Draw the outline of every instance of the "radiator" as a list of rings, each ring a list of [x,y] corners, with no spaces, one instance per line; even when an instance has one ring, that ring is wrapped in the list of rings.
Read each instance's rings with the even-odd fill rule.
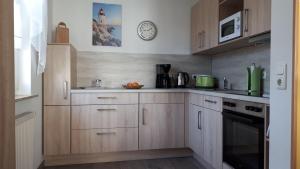
[[[16,116],[16,129],[15,127],[16,133],[15,131],[16,137],[16,169],[33,169],[34,153],[34,132],[35,118],[35,114],[30,112],[28,113],[24,113],[20,115]]]

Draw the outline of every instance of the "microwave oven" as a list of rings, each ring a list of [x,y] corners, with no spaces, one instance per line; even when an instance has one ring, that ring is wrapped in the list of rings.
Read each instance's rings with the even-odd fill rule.
[[[242,13],[241,11],[236,13],[235,14],[228,17],[223,20],[220,21],[219,28],[219,41],[220,43],[228,41],[242,36]]]

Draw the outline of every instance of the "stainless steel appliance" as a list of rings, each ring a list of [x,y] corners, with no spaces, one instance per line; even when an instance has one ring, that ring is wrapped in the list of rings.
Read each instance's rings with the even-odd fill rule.
[[[242,12],[240,11],[226,18],[225,19],[220,21],[219,28],[219,41],[220,43],[234,39],[239,37],[242,36]]]
[[[156,70],[157,74],[156,81],[156,88],[171,88],[171,80],[169,74],[169,72],[171,68],[171,64],[160,64],[156,65]]]
[[[266,106],[263,104],[241,101],[229,99],[224,99],[223,104],[223,161],[235,169],[264,169],[265,151],[265,120]]]
[[[178,75],[177,83],[177,87],[181,88],[185,88],[188,84],[189,82],[189,74],[185,72],[179,72]]]

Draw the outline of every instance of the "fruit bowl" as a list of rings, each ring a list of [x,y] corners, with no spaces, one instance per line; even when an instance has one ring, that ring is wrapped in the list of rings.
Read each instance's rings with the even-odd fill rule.
[[[135,82],[131,83],[127,83],[126,85],[121,85],[124,87],[122,88],[129,89],[141,89],[141,88],[145,86],[143,85],[138,84],[140,83]]]

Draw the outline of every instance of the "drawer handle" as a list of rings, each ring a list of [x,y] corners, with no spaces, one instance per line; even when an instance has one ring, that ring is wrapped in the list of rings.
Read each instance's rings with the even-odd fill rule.
[[[202,112],[200,111],[198,111],[198,129],[201,130],[202,130]]]
[[[100,132],[95,134],[98,136],[107,135],[115,135],[117,133],[115,132]]]
[[[213,104],[217,104],[217,101],[205,100],[205,102]]]
[[[99,99],[117,99],[117,97],[96,97]]]
[[[111,109],[98,109],[96,110],[100,112],[105,111],[113,111],[118,110],[113,108]]]

